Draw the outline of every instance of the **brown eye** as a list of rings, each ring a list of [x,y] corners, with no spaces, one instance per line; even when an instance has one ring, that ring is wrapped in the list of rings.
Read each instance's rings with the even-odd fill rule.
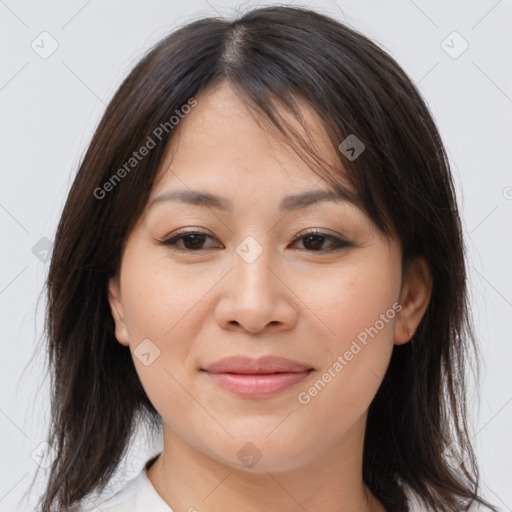
[[[304,248],[311,252],[322,252],[331,251],[354,245],[351,243],[328,234],[316,231],[313,231],[302,235],[295,240],[302,240]],[[325,248],[326,241],[330,244],[331,248]]]
[[[188,251],[192,252],[202,250],[206,238],[214,239],[212,236],[202,232],[194,231],[189,231],[177,234],[166,240],[159,242],[163,245],[168,246],[175,250],[182,251]],[[183,247],[178,246],[181,243]]]
[[[353,243],[344,240],[317,230],[311,230],[295,238],[294,243],[302,239],[305,250],[309,252],[330,252],[348,247],[354,247]],[[214,248],[212,247],[204,247],[205,242],[208,238],[214,240],[214,237],[204,232],[196,231],[188,231],[178,233],[167,239],[159,242],[160,243],[177,251],[188,252],[197,252]],[[331,247],[324,248],[325,244]]]

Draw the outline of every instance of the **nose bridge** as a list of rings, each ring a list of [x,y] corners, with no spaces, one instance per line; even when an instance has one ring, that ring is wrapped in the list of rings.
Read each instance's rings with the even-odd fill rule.
[[[234,255],[234,269],[237,295],[250,295],[256,302],[265,293],[269,293],[273,287],[271,281],[273,276],[269,268],[272,264],[271,250],[268,246],[264,247],[254,236],[247,236],[236,248],[236,255]],[[255,296],[252,297],[253,292]]]

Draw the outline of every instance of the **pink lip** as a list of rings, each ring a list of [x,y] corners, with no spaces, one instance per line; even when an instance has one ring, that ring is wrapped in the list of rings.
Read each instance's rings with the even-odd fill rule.
[[[296,361],[274,356],[266,356],[258,359],[254,359],[246,356],[238,356],[224,358],[201,369],[211,379],[222,388],[240,396],[248,398],[261,398],[273,396],[296,384],[306,378],[314,369],[310,366]]]

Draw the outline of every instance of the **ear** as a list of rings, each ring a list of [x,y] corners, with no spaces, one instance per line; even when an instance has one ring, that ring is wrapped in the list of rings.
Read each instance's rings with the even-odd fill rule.
[[[409,266],[406,273],[401,292],[399,302],[403,306],[397,316],[397,322],[394,335],[394,344],[401,345],[410,341],[422,319],[430,301],[433,283],[430,268],[424,257],[417,257]]]
[[[124,308],[121,297],[120,285],[119,280],[119,276],[115,275],[109,279],[108,286],[108,298],[113,319],[115,323],[115,335],[118,342],[125,346],[129,346],[130,336],[126,326]]]

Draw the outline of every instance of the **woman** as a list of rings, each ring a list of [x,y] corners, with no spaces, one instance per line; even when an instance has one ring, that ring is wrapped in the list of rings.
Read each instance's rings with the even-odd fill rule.
[[[71,189],[56,235],[48,282],[48,346],[52,375],[52,426],[48,440],[56,452],[41,510],[132,510],[357,511],[466,510],[477,503],[496,510],[479,495],[478,472],[466,425],[464,370],[466,351],[475,345],[468,308],[463,239],[453,184],[445,150],[429,110],[411,81],[394,60],[369,39],[332,18],[304,8],[268,7],[254,10],[233,21],[209,18],[189,23],[163,40],[142,59],[120,87],[101,120]],[[163,432],[163,447],[117,495],[99,504],[89,497],[105,488],[124,455],[140,419]]]

